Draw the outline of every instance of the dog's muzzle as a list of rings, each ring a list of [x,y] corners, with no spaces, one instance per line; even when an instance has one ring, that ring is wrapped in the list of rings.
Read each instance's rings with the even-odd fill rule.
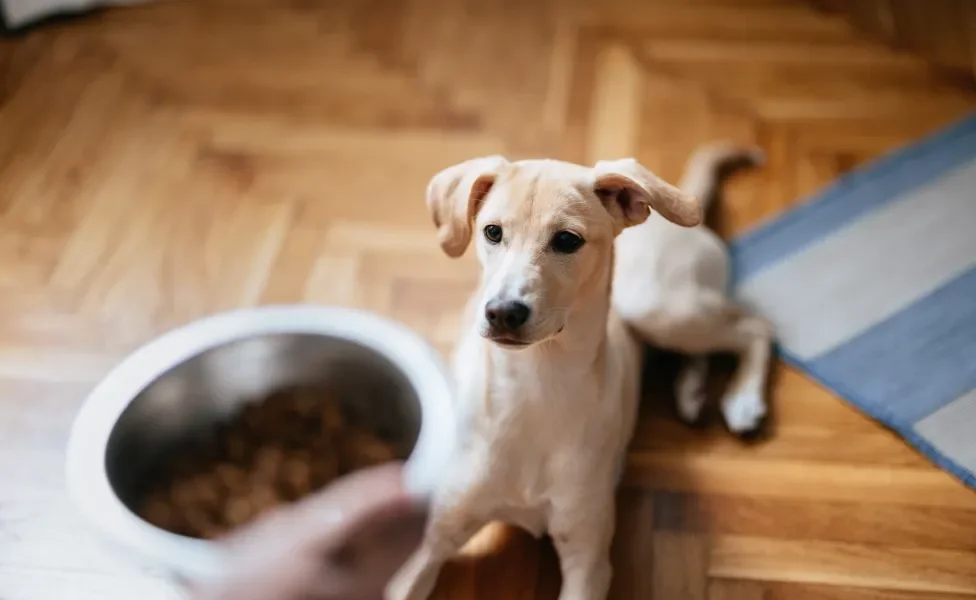
[[[531,316],[531,309],[523,302],[507,300],[505,301],[490,301],[485,308],[485,318],[488,324],[488,337],[494,341],[508,345],[521,345],[525,343],[520,340],[520,332]]]

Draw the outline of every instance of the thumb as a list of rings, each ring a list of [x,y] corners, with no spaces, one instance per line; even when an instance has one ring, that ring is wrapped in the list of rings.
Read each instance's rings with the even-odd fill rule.
[[[224,541],[232,548],[251,545],[257,538],[268,551],[267,541],[278,539],[290,546],[312,547],[321,553],[334,552],[361,535],[370,536],[380,534],[400,521],[426,520],[426,499],[411,497],[404,488],[401,463],[392,463],[353,472],[336,480],[322,490],[294,504],[265,514],[249,526],[228,536]]]
[[[324,533],[315,546],[337,567],[357,570],[366,567],[387,569],[382,563],[392,561],[399,565],[421,540],[426,523],[427,509],[425,499],[413,497],[407,493],[403,485],[401,465],[394,463],[354,473],[338,481],[328,489],[312,498],[301,509],[307,526]]]
[[[333,598],[381,598],[383,588],[422,541],[427,519],[427,508],[425,503],[408,495],[402,487],[402,473],[396,464],[352,474],[306,505],[309,526],[318,522],[328,534],[318,538],[313,548],[325,563],[321,575],[328,580],[326,586]],[[330,532],[327,528],[329,521],[333,524]]]
[[[230,577],[212,588],[197,590],[196,598],[218,599],[231,598],[238,600],[263,597],[275,588],[279,598],[380,598],[385,585],[420,543],[426,525],[427,507],[423,500],[410,496],[403,487],[401,466],[395,463],[346,475],[323,490],[291,506],[273,512],[223,541],[233,556],[234,567]]]

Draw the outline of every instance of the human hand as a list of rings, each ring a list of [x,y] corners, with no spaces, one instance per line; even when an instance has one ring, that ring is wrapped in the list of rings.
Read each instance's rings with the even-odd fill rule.
[[[392,464],[349,474],[307,499],[271,512],[222,540],[230,555],[230,573],[219,582],[193,590],[191,600],[381,600],[386,584],[421,541],[426,521],[426,507],[409,497],[402,486],[402,465]]]

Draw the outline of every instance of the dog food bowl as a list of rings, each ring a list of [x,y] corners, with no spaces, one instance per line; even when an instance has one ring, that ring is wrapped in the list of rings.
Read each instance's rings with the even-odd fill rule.
[[[226,561],[219,546],[211,541],[178,535],[151,525],[134,512],[135,493],[150,467],[171,449],[233,414],[244,405],[287,387],[324,385],[337,391],[341,402],[357,402],[362,405],[342,407],[380,429],[395,432],[411,451],[404,466],[405,488],[422,498],[430,492],[454,443],[450,383],[439,356],[425,341],[404,326],[369,313],[342,308],[284,305],[233,311],[202,319],[162,335],[125,358],[88,396],[74,422],[67,447],[66,472],[68,494],[85,518],[104,539],[127,554],[183,580],[206,581],[223,575]]]

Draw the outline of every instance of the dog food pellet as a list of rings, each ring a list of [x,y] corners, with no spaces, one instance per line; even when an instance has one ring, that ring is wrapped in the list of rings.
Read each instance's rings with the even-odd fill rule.
[[[342,474],[399,458],[405,458],[406,451],[346,417],[340,405],[331,395],[311,390],[290,390],[278,393],[244,408],[237,417],[197,443],[182,447],[160,465],[151,475],[137,512],[150,523],[178,534],[200,538],[214,538],[251,521],[262,513],[285,503],[297,501],[323,487]]]

